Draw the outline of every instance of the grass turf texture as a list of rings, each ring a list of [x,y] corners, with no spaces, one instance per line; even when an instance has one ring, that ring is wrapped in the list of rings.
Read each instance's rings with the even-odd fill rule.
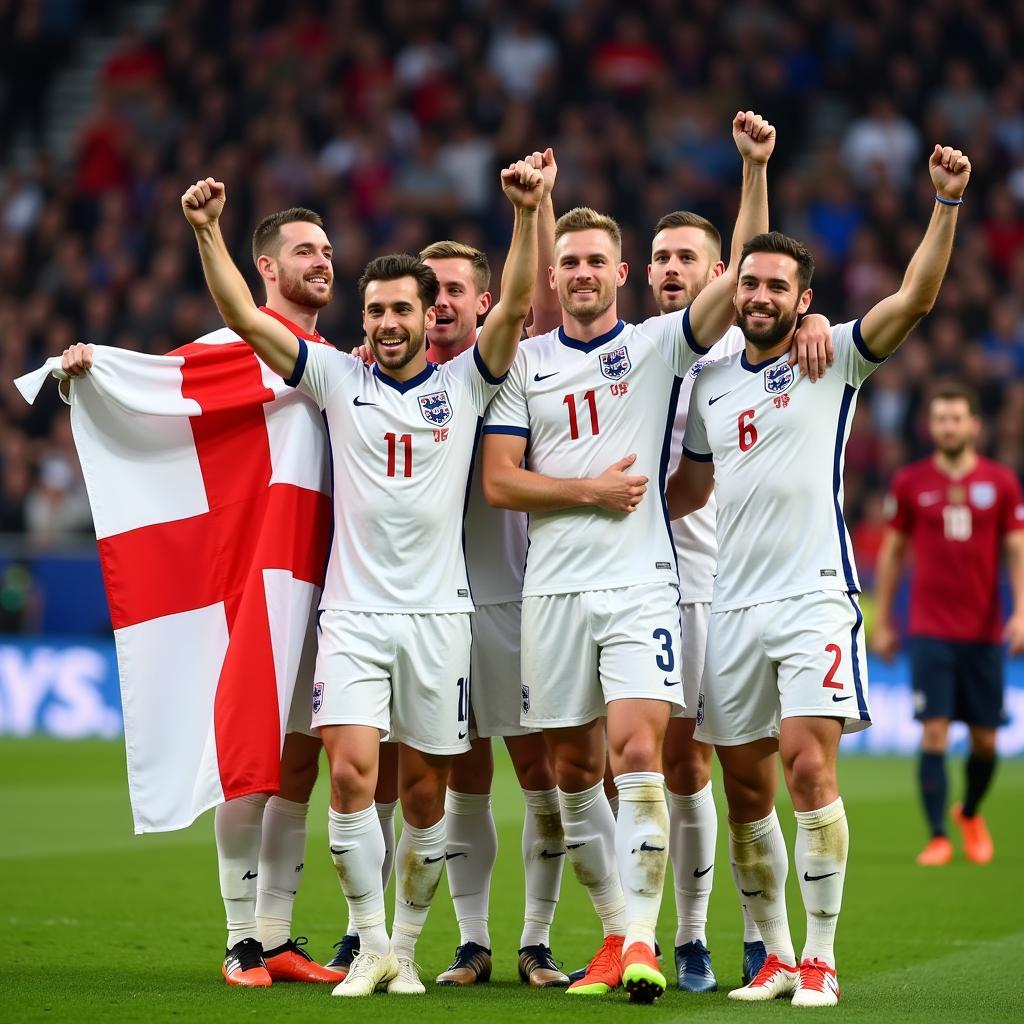
[[[224,933],[210,814],[185,832],[137,838],[131,834],[122,749],[117,743],[8,740],[0,742],[0,811],[3,902],[0,906],[0,1021],[181,1020],[197,1021],[380,1020],[414,1014],[420,1023],[513,1019],[558,1024],[581,1018],[599,1021],[641,1014],[652,1021],[757,1019],[802,1013],[785,1003],[737,1005],[724,992],[740,981],[741,919],[729,871],[724,810],[720,807],[720,831],[708,938],[722,991],[710,996],[683,995],[673,988],[652,1007],[631,1007],[624,993],[581,1001],[558,991],[531,991],[518,983],[515,967],[523,901],[519,847],[521,800],[509,765],[500,755],[493,802],[502,846],[491,897],[494,981],[475,989],[441,989],[431,981],[449,963],[459,936],[443,881],[417,953],[429,993],[418,1000],[384,996],[355,1001],[331,999],[329,986],[277,985],[267,991],[230,990],[220,977]],[[831,1015],[852,1021],[1019,1021],[1024,1019],[1024,989],[1018,972],[1024,949],[1021,879],[1024,875],[1024,761],[1001,763],[986,810],[997,848],[996,861],[983,868],[958,860],[944,869],[919,869],[913,861],[925,838],[915,796],[913,763],[907,760],[847,758],[840,770],[851,830],[852,853],[837,947],[843,1002]],[[327,850],[324,780],[314,793],[304,879],[295,910],[296,931],[310,936],[310,951],[323,962],[345,927],[346,913]],[[553,933],[553,949],[569,970],[585,962],[599,944],[599,928],[585,896],[567,867]],[[669,976],[675,921],[670,878],[659,930]],[[788,905],[798,952],[805,924],[794,872],[790,872]],[[793,817],[783,799],[779,812],[792,849]],[[959,761],[950,770],[954,794],[963,786]]]

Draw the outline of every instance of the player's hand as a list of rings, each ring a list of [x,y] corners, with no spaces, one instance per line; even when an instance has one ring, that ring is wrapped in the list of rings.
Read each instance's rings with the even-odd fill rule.
[[[64,350],[61,357],[61,369],[71,377],[78,377],[84,375],[93,365],[94,346],[86,343],[77,343]]]
[[[517,209],[537,210],[544,196],[544,180],[542,172],[534,167],[524,159],[509,165],[501,171],[501,184],[506,195]]]
[[[834,350],[829,319],[820,314],[809,314],[802,319],[794,337],[794,344],[790,352],[789,365],[799,364],[800,373],[809,377],[812,383],[825,375],[826,368],[834,364]]]
[[[214,224],[219,220],[226,202],[226,188],[224,184],[210,177],[198,181],[187,189],[181,198],[181,205],[186,218],[194,229]]]
[[[636,459],[636,454],[631,454],[617,462],[591,481],[593,492],[593,503],[605,511],[619,513],[630,513],[636,510],[647,490],[648,477],[630,475],[626,472]]]
[[[971,171],[971,162],[960,150],[949,147],[942,147],[936,144],[929,160],[929,170],[932,182],[938,195],[943,198],[954,200],[961,198],[967,186]]]
[[[1012,616],[1007,622],[1003,632],[1003,639],[1007,643],[1009,656],[1017,656],[1024,653],[1024,613],[1019,613]]]
[[[776,138],[776,131],[773,125],[760,115],[750,111],[738,111],[734,118],[732,127],[734,140],[739,151],[744,160],[756,164],[766,164],[774,149]]]
[[[351,354],[362,361],[365,366],[373,366],[376,361],[372,348],[368,342],[365,342],[353,349]]]
[[[899,647],[899,637],[897,632],[890,624],[876,621],[873,627],[871,637],[871,649],[886,662],[893,662]]]
[[[549,146],[544,152],[536,151],[526,157],[526,162],[542,173],[544,182],[544,195],[549,196],[553,190],[557,174],[557,166],[552,150]]]

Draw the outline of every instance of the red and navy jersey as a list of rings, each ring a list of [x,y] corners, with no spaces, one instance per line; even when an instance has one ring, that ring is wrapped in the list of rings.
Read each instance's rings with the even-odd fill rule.
[[[887,501],[887,516],[891,527],[909,538],[913,564],[910,603],[909,634],[966,642],[999,642],[1003,628],[998,585],[1000,554],[1004,537],[1011,531],[1024,529],[1024,500],[1018,478],[1007,468],[981,457],[968,475],[954,479],[943,472],[932,458],[909,464],[894,477]]]

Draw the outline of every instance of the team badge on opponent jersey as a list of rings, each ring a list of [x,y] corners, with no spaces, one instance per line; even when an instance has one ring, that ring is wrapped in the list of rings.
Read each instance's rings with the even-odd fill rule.
[[[609,353],[601,353],[600,358],[601,373],[607,378],[617,380],[624,376],[632,367],[626,346],[624,346]]]
[[[972,505],[979,509],[986,509],[990,508],[995,504],[997,497],[996,488],[994,483],[990,481],[972,482],[969,486],[969,500]]]
[[[314,682],[312,694],[312,710],[314,714],[318,713],[322,706],[324,686],[323,682]]]
[[[764,372],[764,388],[770,394],[780,394],[786,391],[792,384],[795,378],[793,369],[787,362],[769,367]]]
[[[423,417],[432,427],[439,427],[449,422],[454,414],[446,390],[419,397],[419,403]]]

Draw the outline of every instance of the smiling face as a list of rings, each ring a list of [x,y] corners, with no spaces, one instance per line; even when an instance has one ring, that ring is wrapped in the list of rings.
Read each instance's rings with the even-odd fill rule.
[[[621,261],[618,247],[607,231],[597,228],[570,232],[561,236],[555,244],[554,255],[555,264],[549,271],[550,282],[557,290],[560,303],[565,313],[584,324],[591,323],[611,308],[615,301],[617,289],[624,284],[628,272],[626,264]]]
[[[795,327],[797,317],[809,307],[812,293],[809,288],[800,293],[796,260],[787,255],[773,252],[752,252],[741,263],[735,297],[736,321],[747,341],[762,351],[768,351],[788,339]]]
[[[447,349],[457,352],[469,347],[475,339],[478,319],[486,313],[491,304],[491,293],[478,291],[472,264],[467,258],[427,258],[424,262],[435,272],[439,283],[439,292],[435,305],[436,321],[428,336],[432,348]]]
[[[705,230],[692,226],[667,227],[657,233],[652,242],[651,262],[648,267],[648,282],[652,289],[660,313],[669,313],[688,306],[708,283],[723,272],[724,267]]]
[[[257,265],[267,284],[268,298],[272,306],[275,292],[286,301],[300,307],[317,310],[329,303],[333,292],[334,274],[331,260],[333,249],[323,229],[317,225],[306,221],[296,221],[283,224],[279,230],[280,245],[276,254],[260,256]]]
[[[435,326],[434,306],[424,309],[415,278],[410,276],[389,280],[373,280],[367,284],[364,296],[363,326],[377,362],[382,370],[401,379],[412,376],[426,366],[424,343],[427,332]]]

